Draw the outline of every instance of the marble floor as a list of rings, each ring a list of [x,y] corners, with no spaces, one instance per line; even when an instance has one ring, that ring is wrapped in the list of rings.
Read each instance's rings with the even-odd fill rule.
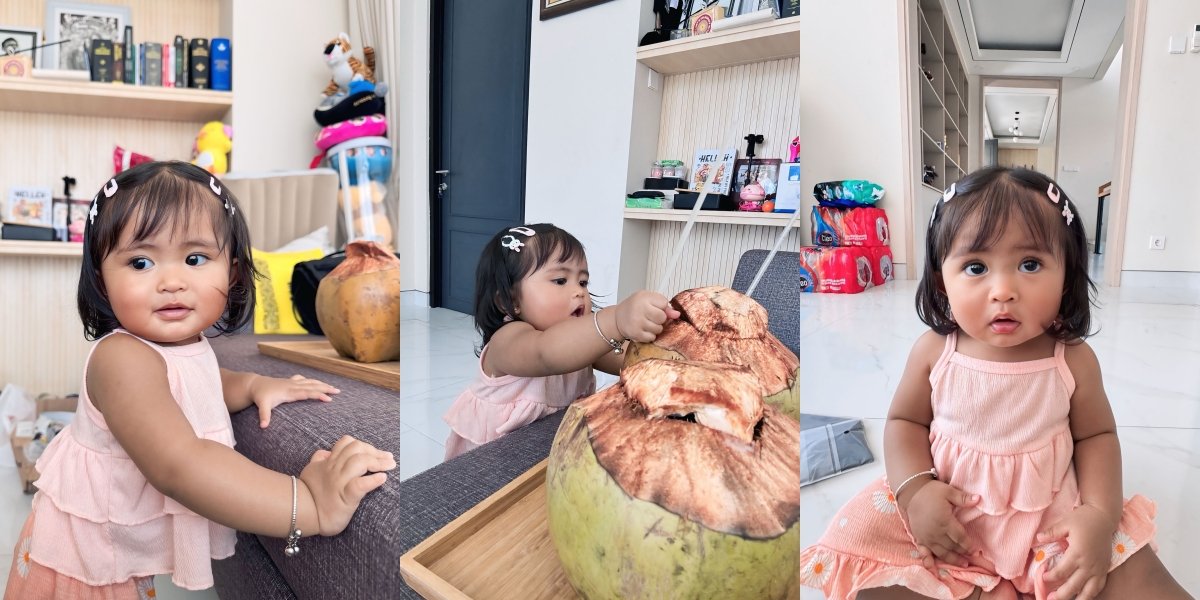
[[[1125,494],[1140,493],[1156,501],[1160,557],[1174,576],[1193,594],[1200,594],[1200,571],[1195,568],[1200,549],[1200,521],[1191,519],[1200,491],[1200,289],[1100,287],[1099,306],[1093,314],[1100,332],[1089,341],[1100,361],[1106,388],[1120,432]],[[815,543],[840,506],[871,480],[883,474],[882,436],[885,417],[912,343],[925,329],[914,312],[915,281],[899,281],[855,295],[805,295],[801,304],[802,408],[805,413],[863,418],[875,463],[801,489],[801,545]],[[819,600],[824,596],[815,590],[804,589],[801,600]]]

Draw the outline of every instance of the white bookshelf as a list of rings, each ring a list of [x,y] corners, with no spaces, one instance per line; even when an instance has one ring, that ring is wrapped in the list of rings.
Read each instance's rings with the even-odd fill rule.
[[[939,191],[962,178],[967,173],[969,103],[968,79],[939,0],[915,0],[917,7],[918,53],[916,66],[920,100],[920,124],[919,139],[922,164],[918,166],[917,179],[921,181],[925,164],[933,166],[939,176],[930,188]]]

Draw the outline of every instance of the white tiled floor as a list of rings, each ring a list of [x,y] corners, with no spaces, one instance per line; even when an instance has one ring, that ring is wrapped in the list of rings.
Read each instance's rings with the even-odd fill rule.
[[[1117,420],[1121,442],[1125,493],[1140,493],[1156,501],[1160,558],[1180,583],[1194,594],[1200,591],[1200,570],[1195,569],[1195,557],[1200,554],[1200,520],[1194,519],[1195,500],[1200,494],[1200,289],[1100,288],[1100,308],[1092,312],[1101,332],[1089,340],[1101,362],[1105,386]],[[803,412],[863,418],[875,462],[859,469],[802,489],[801,538],[803,546],[815,542],[843,502],[883,472],[882,436],[885,416],[912,343],[925,330],[914,310],[915,281],[900,281],[856,295],[805,295],[802,301],[801,343]],[[802,600],[822,599],[821,593],[805,588]]]
[[[0,525],[0,568],[4,569],[0,577],[4,584],[0,586],[0,596],[7,586],[7,579],[12,561],[12,551],[15,546],[22,526],[30,511],[32,496],[21,492],[18,472],[15,467],[0,467]],[[156,597],[162,600],[217,600],[218,596],[213,589],[198,591],[184,590],[173,585],[168,577],[156,577]]]

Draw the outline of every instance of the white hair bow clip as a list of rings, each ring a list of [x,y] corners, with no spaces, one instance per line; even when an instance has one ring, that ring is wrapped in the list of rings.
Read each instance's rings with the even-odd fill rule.
[[[222,196],[222,187],[217,184],[215,177],[211,176],[209,184],[210,188],[219,198],[224,200],[223,206],[229,213],[231,217],[235,215],[236,209],[228,195]]]
[[[525,244],[512,235],[506,235],[501,238],[501,246],[505,248],[519,253]]]
[[[519,253],[525,244],[512,235],[506,235],[501,238],[501,246],[505,248]],[[508,232],[518,233],[528,237],[536,236],[536,232],[530,228],[522,226],[509,228]]]
[[[104,186],[103,191],[106,198],[110,198],[115,194],[118,189],[118,185],[114,177]],[[89,223],[94,224],[94,219],[98,212],[99,193],[94,196],[92,205],[89,211]]]

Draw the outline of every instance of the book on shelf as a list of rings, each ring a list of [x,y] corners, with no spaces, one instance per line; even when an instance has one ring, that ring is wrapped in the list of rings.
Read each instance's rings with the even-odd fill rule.
[[[186,63],[187,59],[187,40],[180,35],[176,35],[173,40],[175,77],[176,87],[188,87],[186,75],[187,73]]]
[[[5,222],[50,227],[53,223],[52,219],[53,207],[52,193],[50,187],[32,186],[11,186],[9,190],[1,219]]]
[[[161,43],[151,42],[145,42],[144,46],[145,48],[145,76],[143,84],[149,86],[163,86],[162,75],[163,48]]]
[[[211,65],[210,73],[212,90],[231,91],[231,47],[230,40],[226,38],[213,38],[210,50],[211,57],[210,61]]]
[[[176,87],[175,82],[174,59],[174,47],[173,43],[166,43],[163,47],[163,87]]]
[[[188,63],[189,67],[189,87],[200,89],[209,89],[210,85],[209,72],[209,49],[208,40],[204,38],[194,38],[189,41],[189,58]]]
[[[113,74],[114,43],[110,40],[98,38],[91,40],[89,52],[90,72],[90,80],[96,82],[113,82]]]
[[[124,61],[124,74],[123,81],[127,84],[135,84],[137,81],[135,67],[137,50],[133,42],[133,37],[132,26],[128,25],[124,28],[123,44],[125,49]]]
[[[124,83],[125,47],[124,42],[114,42],[113,65],[113,76],[112,81],[115,83]]]
[[[699,192],[704,180],[710,177],[709,170],[715,170],[712,174],[707,188],[708,192],[722,195],[729,194],[737,148],[732,147],[724,149],[702,149],[696,153],[692,170],[692,190]]]

